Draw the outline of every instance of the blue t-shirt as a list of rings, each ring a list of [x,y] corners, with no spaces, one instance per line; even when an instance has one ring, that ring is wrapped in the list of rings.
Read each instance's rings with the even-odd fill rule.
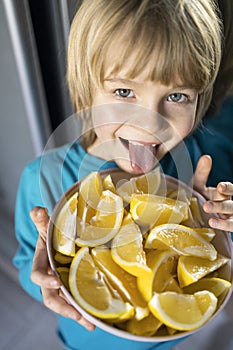
[[[20,246],[14,258],[14,263],[19,271],[19,279],[22,286],[32,297],[42,302],[39,286],[34,284],[30,278],[32,264],[38,233],[29,215],[31,209],[35,206],[47,207],[50,216],[53,208],[61,196],[69,187],[92,171],[97,171],[117,167],[114,162],[106,162],[89,154],[76,142],[48,151],[25,167],[20,181],[16,203],[15,218],[16,235]],[[233,142],[230,137],[214,126],[214,122],[208,121],[204,127],[182,142],[161,161],[161,166],[164,173],[177,177],[188,184],[199,158],[203,154],[210,154],[213,158],[213,169],[208,181],[208,185],[216,186],[219,181],[233,181]],[[95,350],[106,348],[113,350],[169,349],[179,341],[156,343],[136,342],[123,339],[107,333],[98,328],[94,331],[90,332],[76,322],[58,315],[58,334],[67,349],[82,350],[89,348]],[[229,113],[232,111],[232,106]]]

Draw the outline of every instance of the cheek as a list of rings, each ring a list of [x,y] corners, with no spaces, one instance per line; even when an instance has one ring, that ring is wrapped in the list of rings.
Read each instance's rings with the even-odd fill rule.
[[[113,139],[117,128],[112,125],[94,125],[95,134],[99,140],[106,140]]]
[[[107,140],[114,132],[116,128],[116,125],[112,116],[112,112],[111,114],[108,107],[108,105],[102,105],[94,106],[92,109],[92,116],[93,126],[96,134],[98,138]]]
[[[186,104],[178,105],[177,106],[174,110],[169,111],[171,118],[170,120],[173,128],[177,131],[182,139],[187,136],[191,132],[193,128],[195,123],[197,110],[198,100],[198,96],[197,94],[193,100]],[[174,120],[173,118],[174,115]]]
[[[194,126],[195,122],[196,114],[196,108],[194,107],[192,108],[189,109],[191,110],[187,110],[181,113],[180,114],[178,118],[174,121],[173,126],[173,127],[182,139],[186,137],[192,130]]]
[[[191,119],[187,121],[185,121],[181,126],[180,124],[180,128],[178,128],[179,133],[182,138],[184,138],[192,131],[194,124],[195,118]]]
[[[113,136],[118,129],[124,124],[127,118],[127,114],[125,110],[125,104],[119,103],[113,103],[109,104],[104,104],[96,106],[93,106],[92,111],[92,118],[93,126],[95,130],[97,136],[100,135],[104,138],[105,134],[108,139],[111,134]]]

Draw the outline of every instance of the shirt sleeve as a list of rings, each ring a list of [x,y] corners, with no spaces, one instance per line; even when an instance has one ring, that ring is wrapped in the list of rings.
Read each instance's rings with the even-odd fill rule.
[[[19,280],[23,288],[34,298],[42,302],[42,297],[40,291],[40,287],[32,282],[30,277],[35,249],[38,237],[38,233],[36,228],[30,217],[30,210],[35,206],[43,206],[40,193],[39,182],[39,162],[37,161],[28,165],[23,172],[20,181],[17,195],[15,213],[15,226],[16,236],[19,246],[13,261],[14,264],[19,271]]]

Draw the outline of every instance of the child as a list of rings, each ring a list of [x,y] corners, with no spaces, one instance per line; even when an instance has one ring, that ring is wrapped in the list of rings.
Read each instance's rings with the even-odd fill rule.
[[[222,214],[222,219],[210,219],[210,226],[230,231],[233,229],[233,203],[230,198],[233,193],[233,185],[229,182],[221,182],[215,187],[206,187],[212,164],[211,158],[205,155],[198,160],[201,150],[190,135],[185,144],[183,141],[199,123],[210,103],[214,84],[220,64],[222,40],[220,22],[213,0],[160,0],[156,1],[142,0],[84,0],[73,22],[70,35],[68,58],[68,79],[71,97],[77,112],[82,111],[81,115],[84,129],[80,143],[76,142],[48,152],[25,168],[20,184],[16,208],[16,230],[20,246],[14,261],[19,270],[20,281],[27,292],[58,313],[58,333],[66,349],[99,349],[108,348],[112,350],[127,349],[169,349],[178,341],[159,343],[147,343],[130,341],[113,336],[95,327],[85,319],[66,301],[59,288],[61,284],[60,280],[52,274],[49,268],[45,242],[48,221],[55,204],[66,189],[92,171],[117,167],[133,174],[139,174],[150,171],[160,161],[164,172],[180,177],[188,168],[190,176],[193,166],[197,166],[194,176],[194,186],[211,200],[206,202],[204,206],[206,212]],[[214,186],[214,179],[207,184]],[[30,210],[33,223],[29,218]]]

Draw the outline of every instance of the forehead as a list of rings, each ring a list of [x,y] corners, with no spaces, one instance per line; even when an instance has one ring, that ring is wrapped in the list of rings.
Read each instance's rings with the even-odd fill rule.
[[[193,65],[193,60],[183,42],[181,38],[176,40],[167,34],[166,30],[157,25],[146,27],[139,26],[139,28],[135,27],[129,22],[119,27],[113,36],[111,41],[106,46],[102,48],[102,57],[100,61],[101,69],[101,85],[106,78],[117,76],[121,76],[127,79],[139,79],[151,81],[158,81],[165,85],[169,85],[175,83],[184,84],[193,88],[199,91],[204,87],[199,78],[199,71],[200,67]]]
[[[103,78],[104,80],[117,78],[126,79],[135,79],[138,81],[158,81],[166,85],[174,84],[179,85],[183,84],[192,86],[194,81],[190,81],[182,75],[179,74],[179,66],[175,67],[173,60],[167,60],[166,48],[161,48],[159,43],[154,43],[153,48],[148,49],[142,45],[138,44],[128,46],[128,44],[121,40],[117,40],[112,42],[105,56]]]

